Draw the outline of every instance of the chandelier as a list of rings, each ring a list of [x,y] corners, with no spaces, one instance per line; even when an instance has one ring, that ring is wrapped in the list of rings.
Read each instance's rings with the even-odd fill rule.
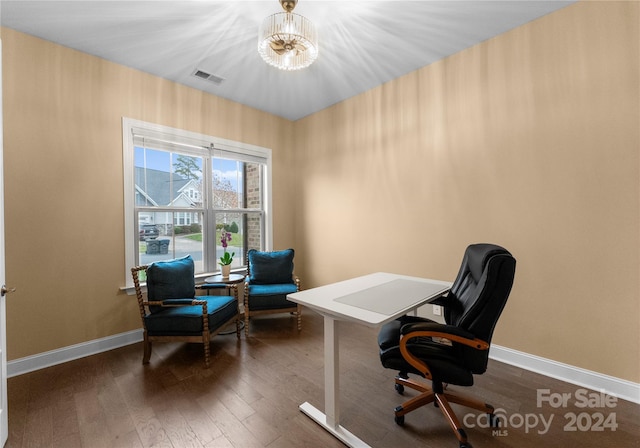
[[[309,66],[316,60],[318,53],[318,47],[317,32],[312,22],[300,15],[292,13],[298,1],[279,0],[285,12],[277,13],[265,18],[259,30],[258,43],[258,51],[264,60],[269,64],[283,70],[298,70]]]

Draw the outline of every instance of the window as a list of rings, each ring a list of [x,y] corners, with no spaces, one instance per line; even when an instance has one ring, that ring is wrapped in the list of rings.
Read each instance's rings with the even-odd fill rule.
[[[271,247],[270,192],[271,150],[125,118],[123,122],[123,144],[125,207],[126,276],[127,286],[131,286],[130,268],[137,265],[190,255],[194,258],[196,275],[219,271],[218,261],[224,252],[221,242],[222,232],[230,234],[227,251],[235,253],[232,269],[244,268],[246,252],[251,248],[267,250]]]

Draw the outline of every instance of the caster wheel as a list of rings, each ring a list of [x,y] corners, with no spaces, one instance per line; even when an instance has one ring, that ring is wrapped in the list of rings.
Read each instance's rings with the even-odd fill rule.
[[[398,394],[402,395],[404,392],[404,386],[401,384],[395,384],[395,389]]]
[[[468,442],[460,442],[459,447],[462,448],[473,448],[472,445]]]
[[[395,416],[395,418],[394,419],[396,424],[400,426],[404,426],[405,418],[404,416]]]

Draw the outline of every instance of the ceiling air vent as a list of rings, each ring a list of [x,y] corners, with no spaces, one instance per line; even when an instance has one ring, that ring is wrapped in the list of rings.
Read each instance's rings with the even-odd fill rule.
[[[191,74],[194,76],[201,79],[206,80],[213,83],[217,85],[220,85],[224,80],[224,78],[208,73],[199,69],[197,69]]]

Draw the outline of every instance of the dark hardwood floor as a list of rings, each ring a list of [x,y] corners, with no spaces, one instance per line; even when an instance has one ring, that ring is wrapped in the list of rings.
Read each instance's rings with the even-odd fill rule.
[[[142,366],[142,344],[136,344],[12,378],[8,382],[9,432],[8,447],[203,447],[268,448],[339,447],[344,446],[297,409],[306,400],[323,409],[323,329],[321,317],[305,309],[302,332],[297,331],[294,317],[286,315],[252,319],[250,338],[236,339],[235,334],[215,337],[212,343],[212,366],[205,370],[201,345],[176,343],[154,344],[150,365]],[[474,447],[640,447],[640,406],[619,399],[613,407],[595,408],[596,396],[588,395],[592,407],[582,408],[584,391],[578,387],[507,365],[491,361],[488,372],[477,378],[473,388],[451,388],[475,395],[503,410],[506,423],[499,431],[481,427],[476,414],[454,404],[454,409],[467,425],[468,438]],[[427,406],[407,415],[404,428],[394,424],[393,409],[416,392],[406,390],[404,398],[395,392],[393,382],[395,372],[382,368],[377,355],[376,330],[353,324],[341,325],[341,385],[342,425],[373,447],[457,447],[458,443],[438,408]],[[538,389],[568,394],[567,407],[553,407],[547,402],[537,406]]]

